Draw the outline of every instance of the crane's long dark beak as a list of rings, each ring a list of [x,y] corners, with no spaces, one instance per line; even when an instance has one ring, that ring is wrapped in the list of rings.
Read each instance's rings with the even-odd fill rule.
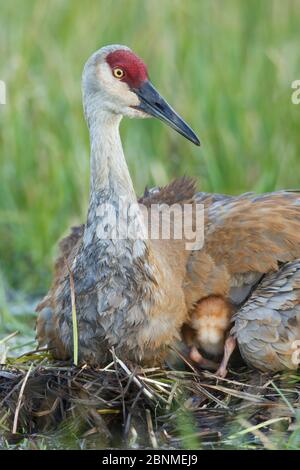
[[[200,146],[200,141],[194,132],[176,112],[172,108],[162,97],[154,87],[147,79],[140,87],[133,90],[136,93],[140,100],[140,105],[134,107],[139,110],[140,110],[165,122],[171,127],[196,145]]]

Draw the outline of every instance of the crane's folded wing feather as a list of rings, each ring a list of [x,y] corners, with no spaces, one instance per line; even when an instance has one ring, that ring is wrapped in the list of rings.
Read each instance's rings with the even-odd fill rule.
[[[195,197],[196,202],[204,205],[205,216],[204,235],[204,246],[202,250],[191,252],[187,264],[187,275],[185,289],[188,309],[204,296],[213,295],[223,295],[227,297],[236,305],[241,305],[248,297],[263,275],[269,272],[278,270],[280,264],[300,258],[300,193],[296,191],[279,191],[260,195],[249,193],[238,196],[231,196],[219,194],[197,193]]]
[[[225,265],[231,275],[246,274],[250,272],[263,273],[278,269],[279,263],[287,262],[295,259],[300,258],[300,192],[279,191],[272,193],[257,195],[249,193],[236,197],[224,197],[207,205],[204,198],[206,216],[205,221],[205,251],[210,254],[217,264]],[[199,202],[203,201],[203,197],[199,197]]]
[[[237,338],[242,357],[252,366],[265,371],[277,371],[287,369],[297,369],[300,355],[297,351],[300,345],[300,259],[284,264],[278,271],[266,275],[244,305],[233,315],[234,326],[230,332]]]

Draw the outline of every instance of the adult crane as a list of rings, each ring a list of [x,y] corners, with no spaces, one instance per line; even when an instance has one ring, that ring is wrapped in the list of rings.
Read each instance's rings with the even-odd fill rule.
[[[278,370],[297,367],[293,358],[295,340],[300,339],[300,269],[300,195],[296,192],[282,191],[261,195],[247,193],[238,197],[198,193],[192,180],[185,178],[177,180],[165,187],[146,192],[140,201],[146,209],[146,213],[140,210],[126,162],[119,133],[119,126],[123,116],[134,118],[155,117],[163,121],[196,145],[201,144],[194,132],[160,95],[149,80],[146,65],[126,46],[112,45],[101,48],[91,56],[84,67],[82,83],[84,112],[90,136],[91,171],[89,207],[86,224],[73,229],[72,234],[61,242],[61,255],[57,261],[52,287],[38,307],[37,336],[40,345],[47,345],[55,358],[70,359],[73,353],[73,327],[70,276],[73,282],[78,330],[79,360],[94,364],[103,364],[109,359],[112,347],[120,357],[145,363],[163,359],[168,346],[179,338],[184,323],[190,331],[191,357],[200,362],[204,359],[200,352],[213,356],[222,353],[225,344],[225,355],[220,372],[224,376],[229,353],[225,336],[230,327],[233,313],[236,320],[233,334],[238,340],[242,354],[249,363],[263,369]],[[129,207],[137,207],[132,216],[136,233],[145,233],[145,221],[153,204],[205,205],[204,247],[190,251],[186,249],[186,240],[130,236],[114,237],[121,214],[119,207],[120,199]]]

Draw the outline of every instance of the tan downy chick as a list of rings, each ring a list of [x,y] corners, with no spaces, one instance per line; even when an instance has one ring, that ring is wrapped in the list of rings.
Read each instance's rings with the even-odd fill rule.
[[[221,297],[217,296],[210,296],[200,301],[192,312],[189,319],[188,324],[184,326],[182,332],[183,338],[187,345],[190,349],[189,356],[193,361],[208,368],[218,368],[217,375],[224,377],[227,372],[227,363],[235,347],[235,342],[234,338],[230,336],[226,339],[226,334],[230,327],[231,323],[231,319],[234,312],[234,307],[228,301]],[[217,359],[223,354],[223,358],[220,365],[202,356],[198,349],[204,354]]]

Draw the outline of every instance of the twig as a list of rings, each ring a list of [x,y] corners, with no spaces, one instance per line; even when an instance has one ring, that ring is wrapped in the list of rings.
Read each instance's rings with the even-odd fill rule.
[[[220,400],[216,397],[215,397],[204,388],[205,384],[203,384],[204,386],[202,386],[198,381],[197,383],[197,387],[199,390],[203,395],[219,404],[222,408],[228,409],[227,405],[226,405]],[[193,378],[198,377],[199,379],[199,374],[195,368],[192,365],[175,347],[171,346],[170,345],[170,349],[174,351],[189,367],[193,372]]]
[[[153,448],[156,449],[158,448],[158,445],[156,437],[153,429],[153,425],[151,415],[151,413],[149,409],[146,409],[146,414],[147,424],[149,435],[150,441],[152,445]]]
[[[77,319],[76,304],[75,291],[74,278],[68,262],[66,258],[65,257],[65,262],[69,273],[70,281],[71,302],[72,310],[72,315],[73,337],[73,360],[76,367],[78,364],[78,330]]]
[[[112,351],[115,369],[116,374],[120,389],[120,393],[122,401],[123,420],[124,423],[126,420],[126,412],[125,397],[125,393],[124,388],[122,384],[117,366],[117,360],[115,352],[114,347],[112,347]],[[128,383],[130,383],[131,382],[131,378],[130,376]]]
[[[168,399],[168,403],[165,409],[169,411],[171,408],[172,403],[176,393],[177,389],[179,385],[177,381],[175,381],[170,394]]]
[[[25,387],[30,374],[33,366],[33,364],[31,364],[29,369],[24,378],[23,381],[18,398],[17,403],[16,409],[14,417],[13,425],[12,434],[16,434],[19,414],[20,409]]]
[[[152,400],[154,399],[154,397],[152,393],[148,391],[145,387],[137,378],[128,368],[122,360],[120,359],[115,355],[115,358],[116,360],[123,369],[128,375],[133,377],[133,380],[136,385],[140,388],[141,388],[143,392],[146,396]]]
[[[249,429],[253,429],[251,431],[255,436],[259,438],[264,447],[269,450],[276,450],[276,447],[271,441],[263,432],[256,428],[256,429],[250,426],[252,425],[246,420],[242,418],[241,418],[237,421],[244,427]]]
[[[217,385],[207,384],[203,384],[203,387],[215,390],[217,390],[226,394],[226,395],[230,395],[239,398],[250,401],[256,403],[261,403],[266,400],[262,397],[254,395],[252,395],[246,392],[240,391],[238,391],[234,389],[230,389],[230,388]]]

